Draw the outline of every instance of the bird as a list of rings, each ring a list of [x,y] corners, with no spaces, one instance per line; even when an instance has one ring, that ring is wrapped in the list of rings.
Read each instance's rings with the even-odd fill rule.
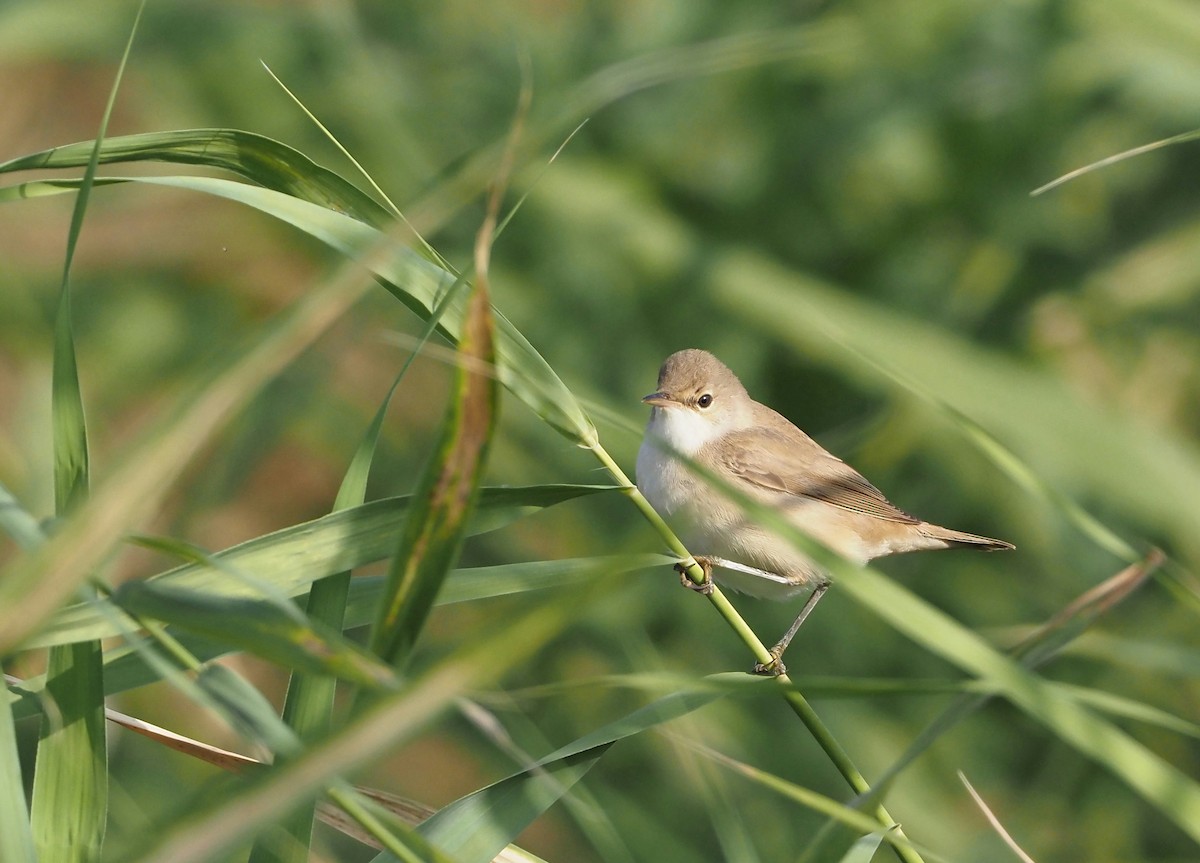
[[[958,547],[992,551],[1016,548],[1010,542],[935,525],[900,510],[856,470],[831,453],[777,411],[754,400],[734,372],[709,352],[692,348],[670,354],[660,368],[656,390],[641,400],[652,408],[635,466],[637,487],[657,512],[678,530],[686,547],[704,552],[693,556],[705,573],[700,585],[687,578],[684,562],[676,565],[684,585],[711,595],[714,575],[720,584],[755,597],[784,601],[808,592],[808,598],[793,624],[769,652],[772,662],[755,664],[756,674],[784,674],[783,652],[830,585],[829,573],[787,539],[760,525],[717,486],[722,484],[764,506],[772,508],[813,539],[859,566],[881,556],[907,552]],[[702,473],[710,474],[721,482],[711,483]]]

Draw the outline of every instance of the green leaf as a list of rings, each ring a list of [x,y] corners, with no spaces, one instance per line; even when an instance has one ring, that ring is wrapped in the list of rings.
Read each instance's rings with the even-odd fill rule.
[[[878,829],[864,834],[860,826],[849,824],[840,815],[830,815],[826,822],[807,845],[799,858],[799,863],[847,863],[854,860],[869,863],[883,838],[884,832]],[[855,799],[850,808],[861,811],[869,804],[875,806],[886,785],[876,784],[868,796]]]
[[[1104,663],[1111,667],[1125,667],[1139,674],[1152,674],[1160,678],[1175,677],[1185,681],[1200,678],[1200,650],[1194,647],[1179,645],[1150,638],[1125,637],[1099,632],[1087,634],[1072,644],[1068,651],[1074,656],[1083,657]]]
[[[1065,684],[1058,684],[1068,695],[1083,704],[1116,717],[1130,719],[1149,725],[1155,726],[1200,740],[1200,724],[1169,713],[1144,702],[1121,696],[1098,688],[1072,686]]]
[[[250,598],[224,597],[158,581],[125,582],[111,597],[115,605],[138,620],[149,618],[170,622],[220,644],[247,651],[290,668],[298,668],[352,681],[370,687],[393,686],[396,682],[390,668],[342,638],[340,618],[335,629],[313,620],[300,611],[290,597],[270,583],[230,566],[188,544],[173,540],[143,541],[145,545],[227,573],[232,580],[242,583],[255,595]]]
[[[405,863],[457,863],[409,825],[408,820],[394,815],[391,809],[369,795],[346,788],[331,789],[329,796],[341,811],[357,822],[359,827],[367,828],[370,835],[386,848],[383,854],[394,860],[401,860]]]

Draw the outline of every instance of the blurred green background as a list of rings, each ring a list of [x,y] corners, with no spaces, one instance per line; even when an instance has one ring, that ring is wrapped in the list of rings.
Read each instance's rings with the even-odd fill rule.
[[[900,506],[938,523],[1009,539],[1020,549],[1005,556],[930,555],[886,561],[881,568],[968,626],[1006,639],[1010,627],[1039,622],[1123,565],[987,459],[957,425],[862,357],[940,397],[988,430],[1055,490],[1074,499],[1139,548],[1159,543],[1187,570],[1200,558],[1200,229],[1194,143],[1153,151],[1032,198],[1032,189],[1090,161],[1200,126],[1200,6],[1180,0],[1094,2],[919,0],[885,3],[563,2],[226,2],[149,4],[109,135],[208,126],[251,130],[285,142],[349,177],[347,164],[261,68],[265,62],[338,137],[402,209],[509,130],[526,62],[538,155],[517,174],[516,192],[530,195],[494,248],[492,298],[576,392],[592,401],[603,441],[630,472],[660,360],[683,346],[712,349],[764,400],[861,470]],[[219,200],[126,186],[94,193],[73,273],[79,361],[97,475],[189,373],[225,355],[340,264],[327,249],[264,217]],[[214,549],[328,512],[346,462],[421,324],[378,290],[286,373],[197,460],[151,529]],[[961,768],[1036,860],[1195,860],[1196,847],[1122,784],[1009,706],[997,702],[952,733],[899,779],[889,808],[915,837],[957,860],[1009,860],[953,775]],[[522,746],[564,742],[638,702],[628,691],[584,687],[551,697],[521,696],[520,687],[635,671],[739,671],[751,661],[719,621],[666,570],[613,578],[582,602],[563,590],[439,609],[424,648],[433,653],[527,602],[577,604],[574,627],[506,684],[513,699],[490,704]],[[588,777],[587,788],[639,859],[738,860],[694,807],[735,808],[764,861],[794,858],[822,820],[695,758],[664,735],[617,746]],[[10,1],[0,6],[0,160],[94,136],[135,8],[131,2]],[[0,206],[0,480],[39,515],[53,510],[48,426],[52,323],[71,202],[65,197]],[[1192,719],[1200,696],[1195,606],[1152,584],[1053,666],[1052,677],[1131,696]],[[796,677],[933,678],[957,676],[833,589],[797,640],[788,658]],[[626,501],[589,498],[468,543],[467,564],[660,549]],[[842,782],[779,704],[757,700],[708,707],[685,728],[708,745],[841,799]],[[464,717],[407,747],[362,780],[438,806],[509,771],[511,763]],[[944,702],[935,696],[816,697],[813,701],[868,777],[884,770]],[[450,374],[436,358],[420,358],[400,390],[373,479],[374,495],[407,492],[428,453]],[[492,484],[604,481],[595,462],[508,398],[488,473]],[[202,784],[208,772],[140,740],[115,739],[113,813],[127,826],[178,803],[178,786]],[[521,843],[550,860],[616,859],[570,817],[555,809]],[[122,709],[217,743],[232,739],[157,686],[122,698]],[[453,263],[467,268],[483,205],[473,200],[428,240]],[[1131,724],[1131,733],[1190,776],[1200,773],[1196,740]],[[796,611],[732,597],[769,644]],[[278,698],[284,675],[248,659],[238,666]],[[136,577],[163,563],[129,553],[114,578]],[[548,169],[548,158],[585,116],[589,120]],[[333,853],[359,859],[332,836]]]

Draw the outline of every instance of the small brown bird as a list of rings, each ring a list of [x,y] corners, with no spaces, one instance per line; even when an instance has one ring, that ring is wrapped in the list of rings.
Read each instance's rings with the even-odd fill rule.
[[[753,400],[735,374],[710,353],[692,348],[670,355],[660,368],[657,390],[641,400],[653,407],[637,460],[637,486],[659,513],[679,526],[684,544],[705,554],[695,558],[705,570],[705,583],[697,586],[680,571],[683,584],[710,594],[712,566],[720,567],[717,580],[736,591],[781,601],[812,589],[796,621],[770,651],[773,662],[754,666],[757,673],[783,674],[782,655],[793,636],[829,586],[828,573],[788,541],[757,525],[743,510],[674,456],[681,454],[752,499],[779,511],[802,531],[849,560],[863,564],[877,557],[910,551],[963,547],[986,550],[1013,549],[1008,542],[937,526],[901,511],[863,476],[823,448],[778,412]]]

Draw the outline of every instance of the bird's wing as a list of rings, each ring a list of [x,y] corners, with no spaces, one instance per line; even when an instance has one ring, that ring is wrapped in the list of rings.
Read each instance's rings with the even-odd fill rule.
[[[720,458],[729,471],[740,480],[760,489],[813,499],[851,511],[897,523],[918,524],[919,520],[897,508],[874,486],[856,471],[793,426],[785,432],[758,428],[730,434],[722,441]]]

